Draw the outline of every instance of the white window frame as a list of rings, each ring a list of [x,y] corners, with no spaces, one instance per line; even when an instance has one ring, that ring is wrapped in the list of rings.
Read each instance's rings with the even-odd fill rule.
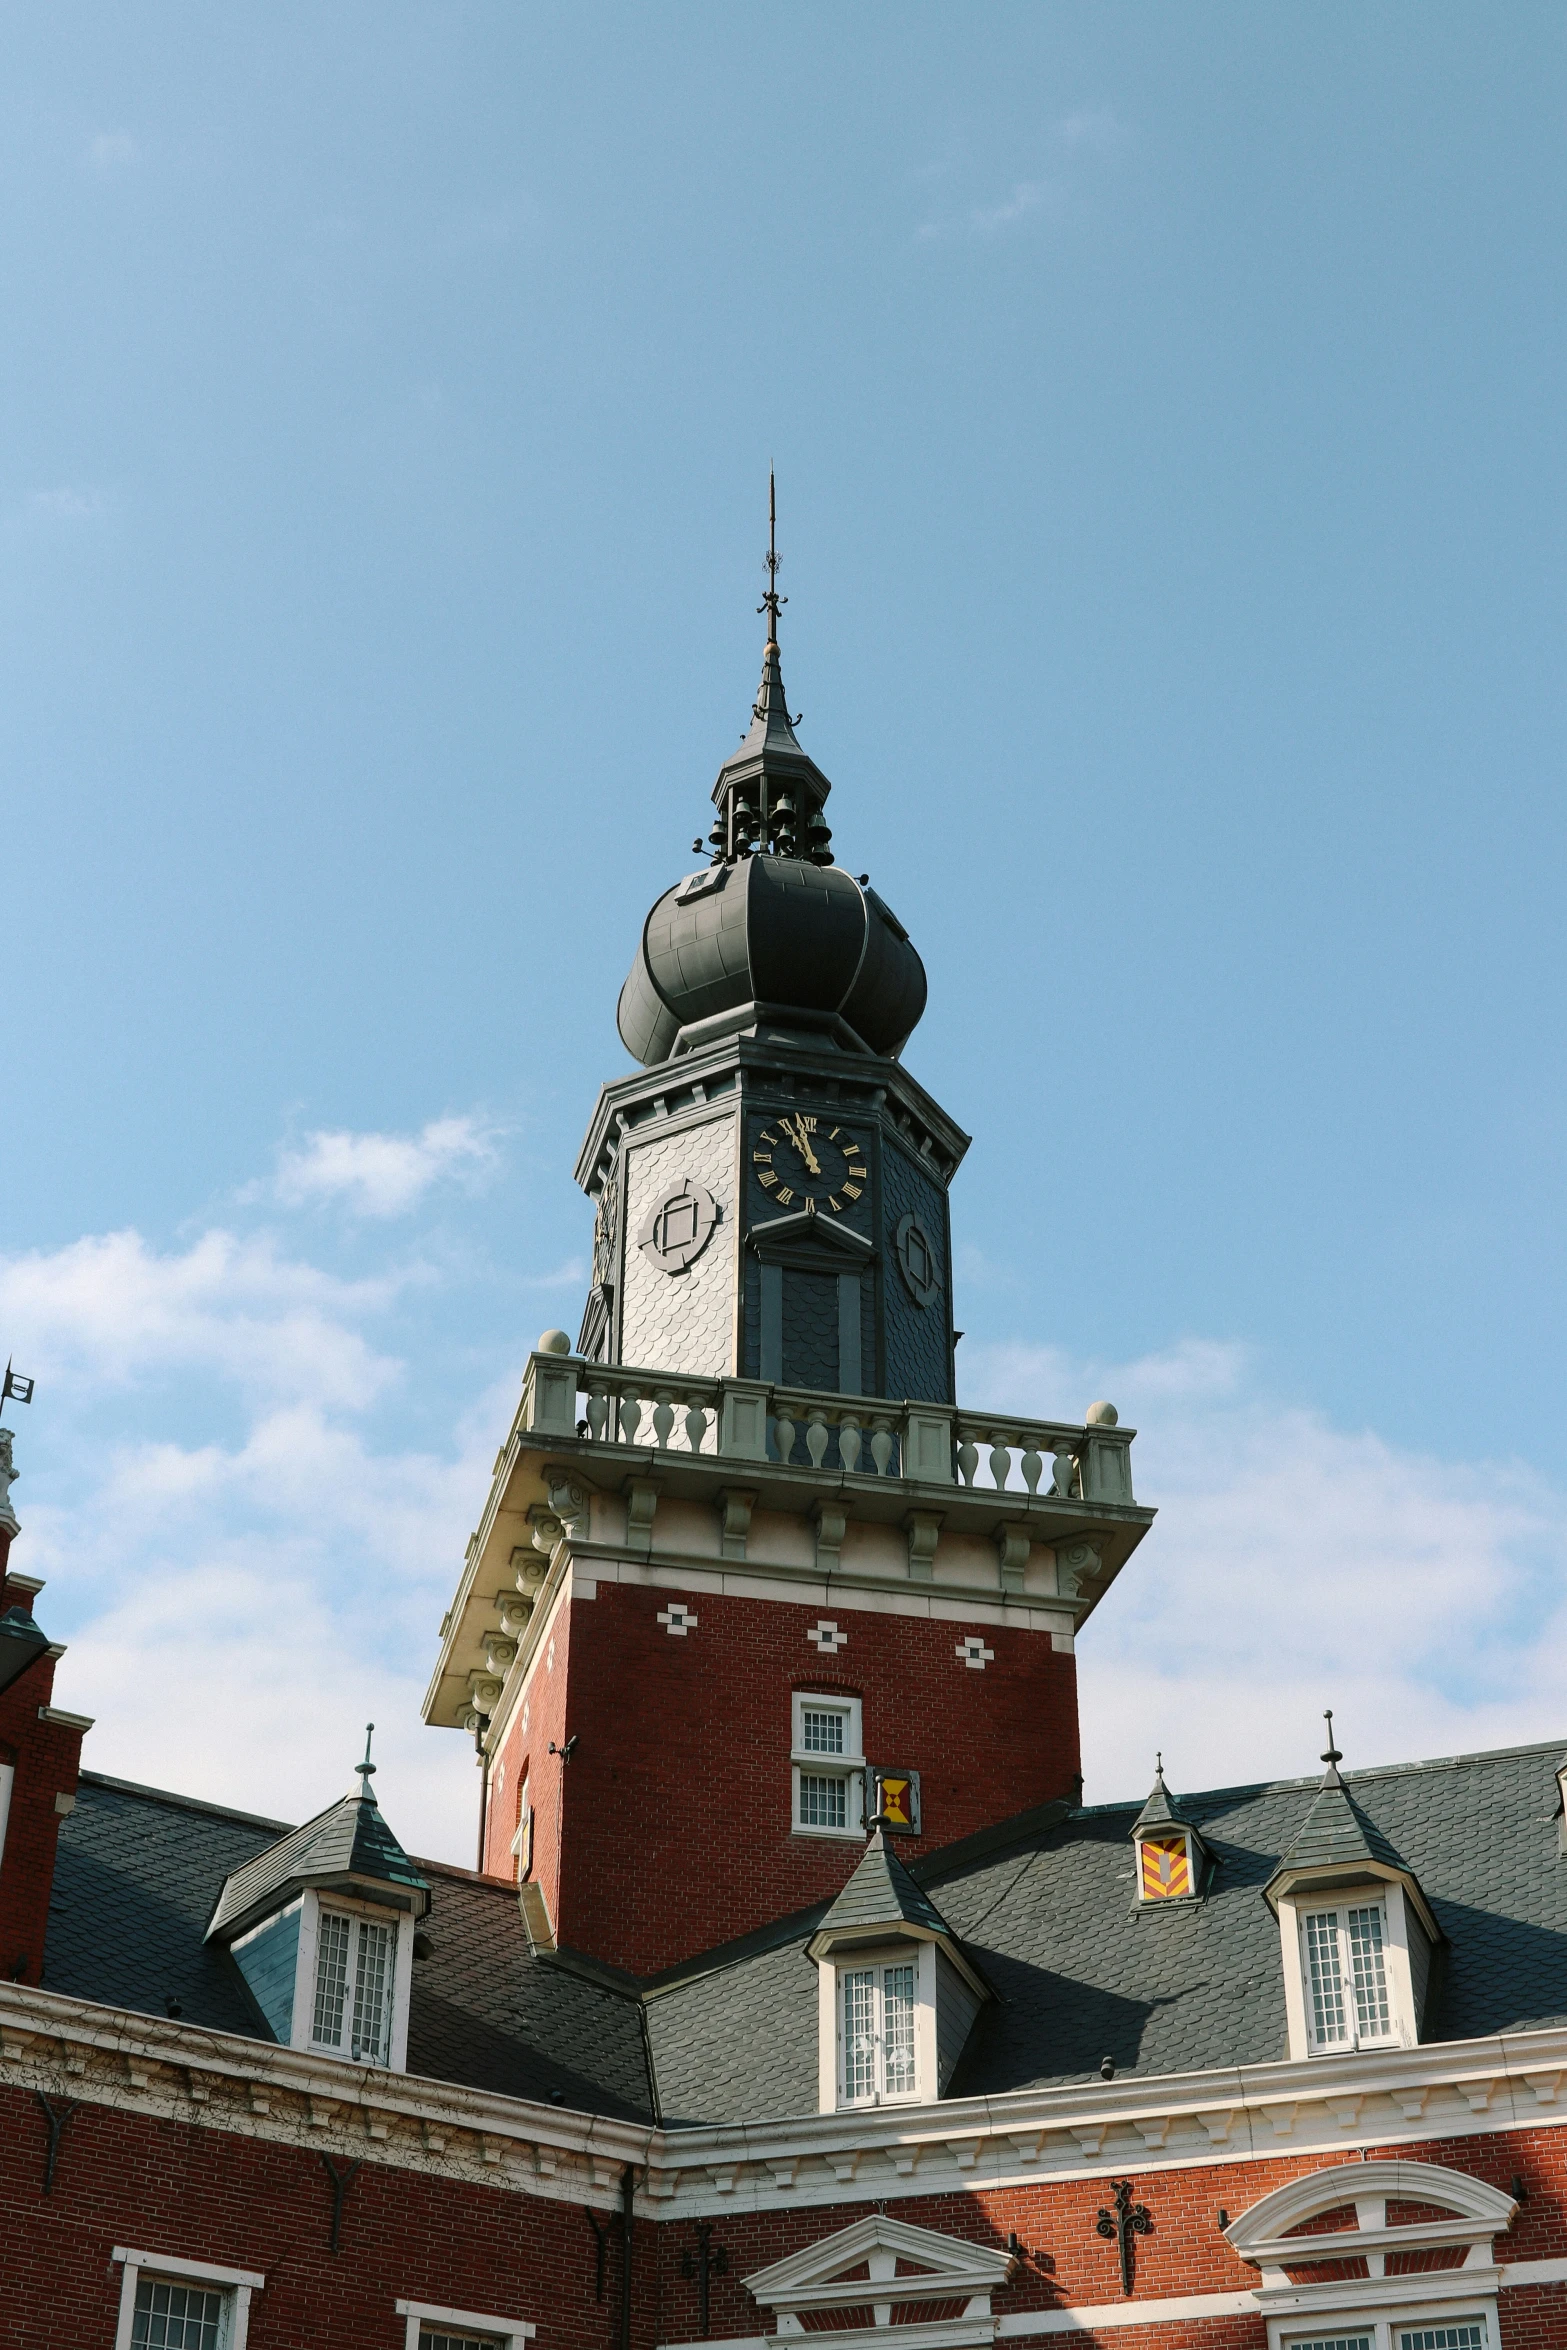
[[[791,1700],[791,1830],[800,1836],[858,1842],[864,1835],[865,1757],[863,1747],[863,1700],[838,1692],[795,1690]],[[845,1820],[842,1826],[807,1823],[802,1816],[802,1780],[807,1777],[843,1781],[845,1792]],[[836,1712],[845,1718],[843,1751],[824,1753],[806,1746],[805,1710]]]
[[[0,1859],[3,1859],[15,1774],[15,1765],[0,1761]]]
[[[428,2324],[492,2337],[499,2350],[523,2350],[523,2345],[537,2333],[535,2324],[516,2319],[476,2313],[399,2299],[395,2305],[395,2314],[406,2318],[405,2350],[418,2350],[421,2326]]]
[[[1342,2314],[1308,2322],[1270,2323],[1270,2350],[1315,2350],[1318,2345],[1365,2342],[1371,2350],[1401,2350],[1406,2333],[1417,2338],[1426,2331],[1478,2325],[1484,2350],[1498,2350],[1497,2311],[1495,2297],[1481,2297],[1468,2302],[1386,2312]]]
[[[823,1960],[818,1967],[819,2111],[868,2111],[880,2106],[907,2106],[936,2100],[938,2067],[936,1946],[933,1941],[891,1943],[882,1941]],[[879,1973],[887,1966],[912,1964],[915,1970],[914,2047],[914,2081],[911,2091],[849,2100],[845,2083],[844,1981],[847,1976],[872,1969]]]
[[[311,1888],[305,1891],[296,1968],[291,2046],[329,2059],[397,2071],[406,2070],[408,2025],[413,1956],[414,1921],[410,1912],[399,1912],[345,1893],[328,1892],[323,1896]],[[353,2055],[348,2047],[317,2042],[313,2035],[317,1962],[322,1910],[393,1929],[389,2043],[387,2055],[379,2059]],[[349,2005],[351,2010],[353,1963],[351,1944]]]
[[[1377,1881],[1289,1896],[1280,1901],[1279,1917],[1284,1943],[1286,2002],[1291,2058],[1298,2059],[1377,2052],[1416,2044],[1415,2011],[1408,1945],[1408,1924],[1403,1889],[1396,1881]],[[1316,2035],[1307,1944],[1307,1917],[1333,1911],[1343,1920],[1350,1909],[1380,1908],[1383,1968],[1389,2007],[1389,2032],[1374,2037],[1361,2034],[1354,2009],[1352,1980],[1343,1973],[1343,1942],[1348,1928],[1339,1927],[1341,1973],[1351,2031],[1344,2040],[1319,2041]]]
[[[112,2261],[123,2264],[124,2271],[114,2350],[131,2350],[137,2288],[140,2279],[226,2291],[228,2298],[220,2350],[246,2350],[251,2293],[265,2288],[264,2274],[187,2258],[182,2256],[115,2246]]]

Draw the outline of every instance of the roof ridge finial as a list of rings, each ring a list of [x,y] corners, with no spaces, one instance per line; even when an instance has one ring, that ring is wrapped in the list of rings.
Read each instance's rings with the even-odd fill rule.
[[[788,599],[779,595],[777,588],[777,575],[782,563],[776,549],[776,500],[774,471],[770,467],[769,478],[769,549],[764,559],[769,578],[769,585],[762,602],[757,608],[758,613],[766,612],[768,616],[768,647],[776,652],[778,641],[778,612]]]
[[[1341,1751],[1337,1749],[1334,1738],[1333,1725],[1333,1710],[1329,1708],[1323,1711],[1328,1730],[1328,1747],[1320,1757],[1329,1768],[1330,1778],[1337,1779],[1337,1764],[1343,1759]]]
[[[361,1779],[361,1799],[374,1800],[373,1792],[370,1787],[369,1780],[375,1774],[376,1766],[371,1759],[371,1742],[375,1726],[372,1721],[366,1725],[366,1745],[364,1760],[354,1768]]]

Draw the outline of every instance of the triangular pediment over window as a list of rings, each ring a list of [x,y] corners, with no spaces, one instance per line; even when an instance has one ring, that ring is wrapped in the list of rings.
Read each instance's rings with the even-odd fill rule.
[[[937,2320],[942,2342],[989,2341],[996,2331],[989,2298],[1007,2282],[1012,2266],[1010,2253],[903,2222],[884,2213],[872,2213],[745,2280],[747,2290],[760,2305],[775,2312],[776,2339],[818,2329],[821,2313],[835,2313],[831,2321],[835,2345],[892,2332],[906,2350],[915,2350]],[[844,2321],[863,2309],[864,2319],[859,2327]]]

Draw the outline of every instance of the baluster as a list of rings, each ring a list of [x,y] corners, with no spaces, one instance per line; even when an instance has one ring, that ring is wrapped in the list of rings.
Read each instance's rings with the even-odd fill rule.
[[[1073,1454],[1069,1448],[1063,1444],[1054,1448],[1053,1489],[1056,1496],[1065,1498],[1071,1496],[1076,1463]]]
[[[972,1487],[977,1472],[978,1452],[969,1432],[963,1428],[956,1456],[962,1482]]]
[[[870,1449],[875,1472],[882,1475],[887,1474],[893,1448],[893,1435],[891,1421],[882,1415],[872,1419],[872,1433]]]
[[[819,1470],[822,1466],[829,1440],[829,1433],[825,1413],[817,1407],[809,1411],[806,1435],[806,1447],[813,1468]]]
[[[690,1449],[693,1453],[701,1453],[704,1438],[707,1418],[705,1405],[700,1397],[693,1395],[689,1400],[684,1422]]]
[[[673,1397],[670,1390],[656,1390],[653,1423],[656,1444],[661,1449],[667,1448],[674,1423]]]
[[[1037,1491],[1043,1467],[1042,1456],[1035,1438],[1031,1434],[1021,1456],[1020,1467],[1026,1488],[1032,1497]]]
[[[847,1473],[856,1473],[861,1451],[861,1433],[857,1421],[851,1417],[846,1417],[839,1423],[839,1447],[842,1466]]]
[[[618,1415],[622,1443],[630,1447],[637,1442],[642,1412],[642,1400],[634,1388],[623,1388],[620,1392]]]
[[[608,1394],[602,1383],[596,1383],[589,1386],[589,1398],[586,1415],[591,1439],[596,1442],[602,1441],[609,1414]]]
[[[776,1418],[776,1438],[780,1463],[788,1463],[792,1457],[796,1434],[796,1421],[780,1410]]]
[[[1000,1432],[993,1432],[990,1438],[991,1450],[989,1456],[989,1463],[994,1484],[999,1491],[1005,1489],[1010,1474],[1011,1462],[1011,1446]]]

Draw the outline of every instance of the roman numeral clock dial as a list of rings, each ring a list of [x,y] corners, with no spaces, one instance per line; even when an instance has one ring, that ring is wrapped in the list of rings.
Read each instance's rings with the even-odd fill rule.
[[[814,1214],[824,1209],[831,1214],[843,1214],[861,1197],[869,1175],[863,1146],[842,1127],[826,1127],[816,1118],[802,1113],[776,1119],[772,1128],[759,1130],[751,1156],[759,1183],[780,1207]]]

